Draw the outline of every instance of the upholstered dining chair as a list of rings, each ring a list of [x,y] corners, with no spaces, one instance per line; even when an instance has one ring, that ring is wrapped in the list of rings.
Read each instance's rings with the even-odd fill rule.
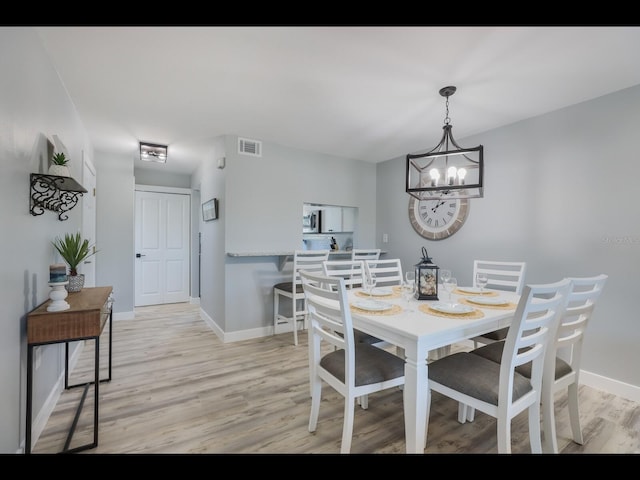
[[[540,425],[540,406],[546,349],[553,349],[558,323],[562,317],[571,284],[570,280],[564,279],[556,283],[525,286],[522,293],[506,338],[499,363],[470,352],[459,352],[431,362],[428,367],[429,384],[427,412],[429,412],[433,390],[471,408],[479,410],[497,419],[497,453],[511,453],[511,422],[515,416],[526,410],[528,414],[529,437],[532,453],[542,453]],[[518,367],[530,363],[531,373],[528,378],[519,372]]]
[[[293,258],[293,266],[291,280],[274,285],[273,291],[274,325],[274,335],[280,326],[291,323],[293,327],[294,345],[298,346],[298,322],[302,321],[304,326],[306,322],[307,313],[305,300],[299,273],[303,269],[314,272],[322,273],[323,269],[323,262],[328,259],[329,254],[329,250],[295,250]],[[280,301],[281,297],[288,298],[291,302],[291,312],[290,316],[280,312]]]
[[[352,249],[351,254],[351,260],[362,260],[362,261],[379,259],[381,253],[381,249],[371,248],[373,249]]]
[[[366,260],[364,261],[366,274],[369,275],[373,274],[376,278],[376,286],[395,286],[402,285],[404,280],[400,258],[395,258],[393,259],[382,259]]]
[[[356,399],[384,390],[404,385],[404,360],[384,350],[368,344],[355,342],[351,314],[343,278],[301,271],[300,274],[309,312],[309,338],[310,376],[312,398],[308,429],[311,433],[316,431],[322,394],[323,381],[344,397],[343,429],[340,453],[349,453],[352,442]]]
[[[483,273],[487,275],[488,282],[485,288],[514,292],[519,295],[524,287],[526,268],[526,262],[512,261],[474,260],[473,271],[473,285],[476,286],[476,277],[478,273]],[[507,334],[508,328],[505,328],[486,333],[473,339],[475,349],[481,344],[487,344],[505,339]]]
[[[566,306],[560,320],[553,348],[548,349],[543,379],[542,400],[544,449],[545,453],[558,453],[558,449],[555,420],[555,393],[566,389],[568,397],[568,409],[573,441],[580,445],[584,442],[580,422],[578,388],[581,364],[583,339],[597,300],[600,296],[608,277],[605,273],[591,277],[570,277],[571,289],[567,296]],[[496,362],[500,362],[505,343],[502,341],[489,344],[471,351],[475,354]],[[531,369],[529,365],[522,365],[515,370],[527,378],[531,378]],[[467,412],[467,418],[473,421],[473,412]]]

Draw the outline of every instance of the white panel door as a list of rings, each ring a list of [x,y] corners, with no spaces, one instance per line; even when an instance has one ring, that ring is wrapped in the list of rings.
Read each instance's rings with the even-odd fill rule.
[[[96,241],[96,179],[95,168],[89,159],[83,151],[83,161],[82,186],[88,191],[82,195],[82,232],[83,238],[87,238],[94,249],[98,249]],[[96,256],[91,256],[82,263],[78,272],[85,275],[84,287],[95,287],[95,266]]]
[[[190,249],[189,235],[190,227],[189,205],[190,201],[189,195],[140,191],[136,191],[135,234],[135,306],[139,306],[185,302],[189,301]]]

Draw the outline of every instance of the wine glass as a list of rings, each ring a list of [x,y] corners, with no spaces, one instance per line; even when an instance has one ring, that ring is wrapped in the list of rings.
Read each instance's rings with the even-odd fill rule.
[[[407,283],[415,283],[415,271],[411,270],[406,272],[405,273],[405,279]]]
[[[416,285],[415,281],[407,281],[402,284],[401,287],[402,296],[407,304],[406,312],[412,312],[411,305],[411,300],[415,295],[416,289]]]
[[[452,299],[452,293],[455,289],[457,286],[457,279],[454,277],[449,277],[445,282],[444,280],[443,285],[446,291],[448,292],[449,296],[449,303],[453,304]]]
[[[475,282],[476,280],[476,285],[480,287],[480,293],[483,294],[484,292],[484,288],[488,283],[488,278],[486,273],[478,273],[477,272]]]
[[[372,291],[376,284],[376,278],[375,274],[371,273],[363,275],[363,282],[365,290],[368,294],[371,299],[372,296]]]
[[[440,272],[440,278],[442,282],[443,286],[447,280],[451,278],[452,275],[451,270],[443,269],[441,269]]]

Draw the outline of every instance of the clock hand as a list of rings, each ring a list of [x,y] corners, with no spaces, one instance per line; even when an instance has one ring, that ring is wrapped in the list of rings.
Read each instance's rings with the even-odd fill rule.
[[[446,200],[443,200],[440,202],[435,206],[431,209],[434,214],[438,208],[445,203]]]

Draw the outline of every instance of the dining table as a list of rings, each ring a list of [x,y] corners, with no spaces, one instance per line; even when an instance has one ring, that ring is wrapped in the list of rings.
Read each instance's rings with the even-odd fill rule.
[[[413,297],[408,300],[402,297],[400,286],[377,288],[372,292],[366,292],[359,288],[348,290],[348,297],[354,328],[379,338],[395,346],[405,359],[404,412],[406,444],[406,454],[424,453],[426,437],[428,379],[428,357],[430,352],[510,325],[519,300],[519,295],[511,292],[460,286],[449,295],[440,293],[437,300],[419,300]]]

